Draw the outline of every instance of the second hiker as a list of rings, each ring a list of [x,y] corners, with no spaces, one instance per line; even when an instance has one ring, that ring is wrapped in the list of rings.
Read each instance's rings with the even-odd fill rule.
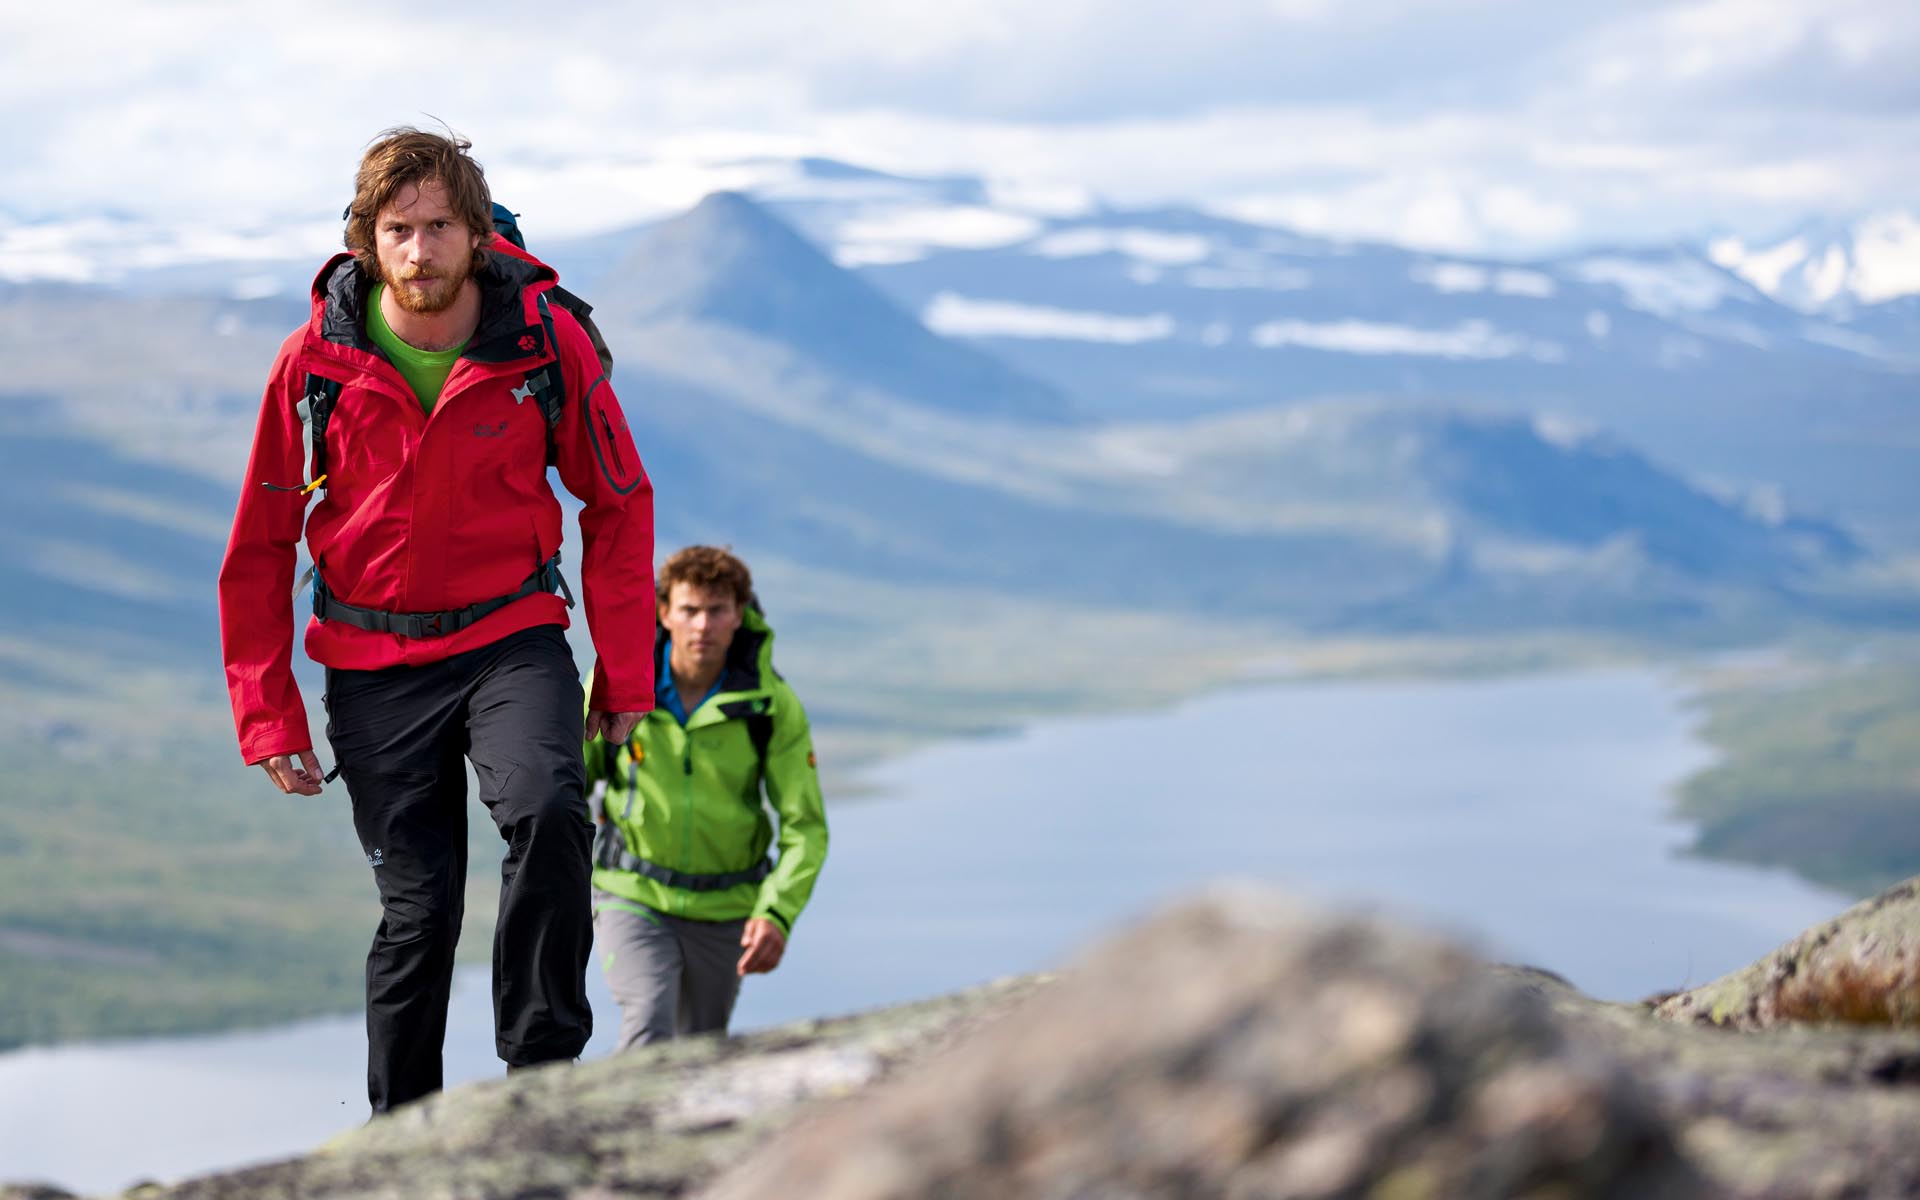
[[[726,550],[698,545],[675,553],[657,573],[656,705],[626,739],[596,739],[586,746],[588,778],[605,781],[605,817],[595,845],[594,919],[603,966],[623,1016],[616,1049],[686,1034],[726,1031],[742,977],[778,967],[795,921],[808,900],[827,852],[828,834],[807,717],[795,693],[772,668],[772,633],[755,599],[748,567]],[[778,820],[777,861],[767,858],[777,841],[762,794]]]

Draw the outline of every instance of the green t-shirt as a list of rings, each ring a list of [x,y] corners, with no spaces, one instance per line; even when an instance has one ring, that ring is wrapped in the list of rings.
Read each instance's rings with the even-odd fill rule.
[[[425,351],[408,344],[390,329],[381,308],[381,299],[385,284],[376,283],[371,291],[368,304],[367,333],[376,346],[391,360],[410,387],[426,413],[431,413],[454,363],[465,348],[467,342],[446,351]]]

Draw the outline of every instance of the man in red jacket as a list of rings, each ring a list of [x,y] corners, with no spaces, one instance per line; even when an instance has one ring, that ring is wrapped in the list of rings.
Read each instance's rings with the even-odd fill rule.
[[[290,663],[296,548],[303,532],[316,570],[304,648],[326,671],[327,733],[384,910],[366,965],[370,1102],[377,1113],[437,1090],[467,859],[464,758],[472,760],[483,799],[506,844],[493,966],[498,1052],[511,1068],[577,1057],[592,1031],[584,979],[592,938],[589,892],[591,831],[579,745],[598,734],[618,744],[653,703],[652,490],[615,397],[583,326],[550,297],[556,274],[492,233],[490,193],[465,141],[401,128],[380,136],[361,161],[341,253],[315,279],[310,321],[286,340],[271,371],[219,585],[224,661],[243,756],[284,792],[317,795],[324,784]],[[563,634],[572,601],[560,576],[561,509],[546,480],[550,456],[568,490],[583,501],[582,597],[598,657],[589,700]]]

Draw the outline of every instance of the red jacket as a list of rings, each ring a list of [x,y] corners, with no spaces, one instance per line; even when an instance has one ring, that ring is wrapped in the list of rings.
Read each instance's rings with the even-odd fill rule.
[[[302,535],[334,598],[354,606],[401,613],[446,611],[513,593],[562,544],[561,508],[546,479],[547,428],[538,404],[514,396],[531,370],[550,359],[535,297],[557,281],[554,272],[497,237],[475,280],[483,290],[480,322],[429,416],[395,368],[367,339],[364,317],[371,281],[347,254],[334,257],[314,281],[311,320],[284,341],[269,379],[219,583],[223,654],[242,755],[248,763],[311,748],[306,712],[291,669],[296,546]],[[582,502],[582,599],[598,656],[590,708],[641,713],[654,706],[653,492],[611,385],[582,326],[557,304],[549,305],[568,396],[554,436],[561,482]],[[332,668],[369,669],[430,663],[540,624],[568,624],[564,600],[543,592],[520,599],[445,637],[414,638],[310,618],[304,639],[308,658]],[[306,496],[262,486],[304,484],[310,436],[299,410],[309,372],[343,384],[326,434],[326,483],[309,515]]]

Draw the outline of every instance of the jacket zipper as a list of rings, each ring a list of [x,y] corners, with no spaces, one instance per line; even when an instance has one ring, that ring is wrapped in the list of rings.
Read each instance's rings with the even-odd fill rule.
[[[603,433],[603,439],[609,461],[620,478],[624,479],[628,473],[619,454],[617,440],[605,413],[602,409],[596,413]]]
[[[683,782],[682,805],[685,816],[682,822],[682,851],[680,856],[679,869],[686,870],[691,860],[691,838],[695,807],[693,803],[692,770],[692,743],[691,730],[683,730],[685,745],[683,756]],[[683,914],[691,902],[691,895],[681,895],[679,907]]]

